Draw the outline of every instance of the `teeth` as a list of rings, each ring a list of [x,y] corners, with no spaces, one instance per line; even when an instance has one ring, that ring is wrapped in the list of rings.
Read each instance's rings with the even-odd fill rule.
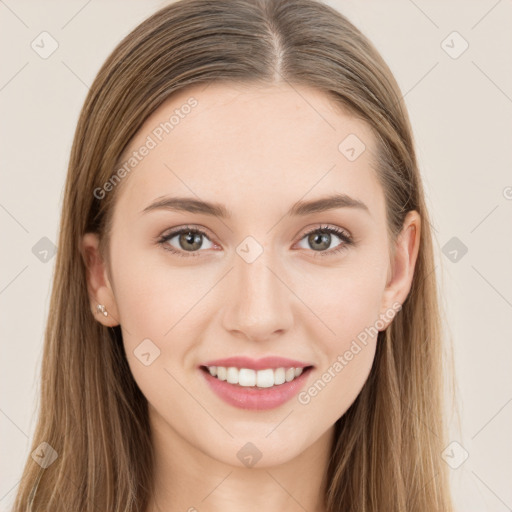
[[[257,381],[257,375],[255,371],[251,369],[240,369],[238,372],[238,377],[237,382],[233,382],[239,384],[242,386],[255,386]],[[234,367],[233,370],[238,371]]]
[[[209,366],[208,371],[212,376],[225,381],[231,384],[237,384],[243,387],[250,387],[267,388],[282,384],[286,382],[290,382],[302,374],[304,368],[295,368],[291,367],[287,368],[282,367],[275,369],[254,370],[252,369],[231,367]]]

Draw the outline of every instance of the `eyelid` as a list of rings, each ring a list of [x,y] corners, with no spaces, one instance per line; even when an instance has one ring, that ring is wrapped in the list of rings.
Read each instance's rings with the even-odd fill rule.
[[[181,233],[185,231],[193,231],[205,235],[210,241],[214,241],[211,239],[216,237],[212,235],[212,233],[208,229],[198,225],[190,224],[186,224],[186,225],[169,228],[162,233],[162,234],[158,236],[158,239],[171,237]]]
[[[320,231],[330,232],[335,234],[340,237],[343,235],[346,238],[351,241],[353,241],[353,238],[350,232],[344,228],[333,225],[323,224],[309,229],[303,233],[300,239],[301,240],[306,236],[313,233]]]

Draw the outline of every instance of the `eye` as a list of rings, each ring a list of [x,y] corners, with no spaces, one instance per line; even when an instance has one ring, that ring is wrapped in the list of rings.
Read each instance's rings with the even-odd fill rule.
[[[206,232],[198,228],[187,226],[174,230],[160,237],[157,241],[164,249],[179,256],[199,256],[201,251],[198,249],[207,249],[215,246],[208,236]],[[336,227],[322,226],[313,229],[309,231],[302,237],[301,242],[306,239],[306,243],[310,245],[312,249],[315,253],[315,257],[319,256],[334,255],[354,244],[350,235],[345,231]],[[331,247],[333,240],[332,235],[334,235],[343,242],[332,248]],[[203,247],[204,239],[206,239],[210,245],[209,247]]]
[[[327,226],[323,226],[309,231],[305,234],[301,241],[305,239],[307,244],[316,252],[315,257],[320,256],[330,256],[348,248],[348,246],[353,245],[353,240],[349,234],[340,228]],[[333,240],[332,235],[334,235],[343,242],[332,248],[331,247]]]
[[[197,228],[187,226],[173,231],[159,238],[158,243],[162,245],[163,248],[179,256],[197,256],[200,248],[204,248],[202,246],[204,237],[208,240],[211,245],[209,248],[213,247],[213,243],[209,239],[207,234],[203,231]],[[173,238],[177,238],[174,244],[172,242]]]

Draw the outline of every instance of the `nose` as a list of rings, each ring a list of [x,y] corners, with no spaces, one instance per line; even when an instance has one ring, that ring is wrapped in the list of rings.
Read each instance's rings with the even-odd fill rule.
[[[276,259],[270,257],[270,250],[265,249],[261,255],[254,261],[249,263],[236,254],[234,266],[225,288],[223,324],[224,328],[233,335],[255,341],[267,341],[282,335],[290,329],[293,323],[294,304],[298,301],[286,282],[287,278],[283,268]]]

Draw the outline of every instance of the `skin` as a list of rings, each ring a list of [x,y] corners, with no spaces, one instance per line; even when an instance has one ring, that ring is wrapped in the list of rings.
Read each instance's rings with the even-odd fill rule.
[[[409,211],[393,255],[386,231],[385,198],[372,166],[376,140],[366,123],[347,114],[320,91],[306,87],[209,84],[180,91],[150,116],[128,147],[126,154],[140,147],[154,128],[193,96],[199,103],[136,167],[118,187],[107,263],[98,250],[98,236],[90,232],[83,237],[83,248],[88,256],[88,283],[93,311],[98,303],[105,305],[109,315],[94,314],[103,325],[121,325],[128,360],[133,376],[148,401],[155,453],[155,495],[146,511],[221,510],[226,512],[243,510],[322,511],[326,467],[330,455],[334,424],[355,400],[367,378],[374,359],[377,335],[370,337],[362,350],[307,404],[298,403],[297,396],[280,407],[266,411],[243,410],[226,404],[211,391],[196,366],[210,359],[240,355],[257,358],[269,355],[288,357],[315,365],[302,389],[308,389],[350,347],[353,340],[397,303],[402,304],[409,293],[419,246],[420,216]],[[140,213],[151,203],[165,195],[193,197],[224,204],[233,214],[232,219],[220,219],[203,214],[162,210]],[[313,199],[340,192],[364,202],[370,211],[346,207],[294,217],[284,215],[296,201]],[[319,255],[303,233],[325,224],[350,232],[355,242],[337,254]],[[195,257],[189,255],[175,236],[170,243],[186,257],[174,256],[155,240],[161,235],[188,224],[208,232]],[[355,161],[349,161],[337,147],[348,134],[356,134],[367,148]],[[235,250],[248,235],[257,240],[264,252],[253,262],[248,264]],[[160,349],[160,355],[147,367],[133,354],[136,347],[147,337]],[[249,441],[263,454],[254,467],[248,469],[237,457],[237,452]],[[322,250],[327,253],[344,242],[333,234]]]

